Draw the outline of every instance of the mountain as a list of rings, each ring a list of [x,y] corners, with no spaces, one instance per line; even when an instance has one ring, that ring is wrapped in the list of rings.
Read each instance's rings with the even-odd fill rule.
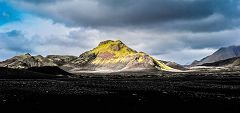
[[[5,61],[1,62],[0,63],[0,67],[6,67],[10,68],[21,69],[26,68],[24,69],[31,67],[35,67],[50,66],[58,66],[50,60],[45,58],[44,57],[40,55],[36,56],[31,56],[28,52],[28,54],[16,56]]]
[[[228,59],[236,57],[240,57],[240,46],[228,46],[230,47],[225,47],[221,48],[215,52],[211,55],[206,57],[199,61],[195,61],[191,64],[192,66],[201,65],[208,63],[212,63],[217,62],[219,61]]]
[[[232,58],[224,60],[216,61],[218,62],[208,63],[202,64],[202,66],[222,66],[229,67],[240,66],[240,57],[236,57]]]
[[[86,70],[99,71],[126,71],[147,70],[171,70],[172,68],[157,60],[147,54],[142,52],[138,52],[130,48],[123,43],[119,40],[115,41],[109,40],[101,42],[101,43],[95,48],[80,55],[78,59],[74,60],[68,64],[64,65],[66,67],[72,68],[72,71],[82,71]]]
[[[72,56],[68,56],[54,55],[50,55],[46,57],[40,56],[42,55],[33,56],[28,53],[24,55],[22,55],[16,56],[5,61],[1,62],[0,63],[0,67],[4,67],[18,69],[25,69],[33,67],[37,67],[52,66],[61,66],[69,62],[78,58],[79,57]]]

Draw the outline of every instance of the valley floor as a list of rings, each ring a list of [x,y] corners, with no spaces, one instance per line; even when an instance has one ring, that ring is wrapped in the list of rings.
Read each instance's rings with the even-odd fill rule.
[[[213,75],[206,76],[198,75],[187,75],[189,76],[167,77],[140,77],[136,78],[132,77],[124,78],[117,78],[105,77],[93,78],[63,79],[19,79],[0,79],[0,113],[12,112],[16,113],[20,112],[29,113],[56,113],[60,112],[71,113],[79,113],[106,112],[117,113],[115,112],[126,113],[142,112],[149,113],[157,112],[168,113],[172,112],[179,113],[240,113],[240,76],[236,75],[215,76]]]

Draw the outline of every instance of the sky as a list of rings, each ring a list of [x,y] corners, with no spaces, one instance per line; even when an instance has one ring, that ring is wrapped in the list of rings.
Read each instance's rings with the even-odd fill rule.
[[[173,61],[182,64],[189,64],[195,60],[199,60],[211,54],[219,48],[234,45],[240,45],[240,0],[0,0],[0,61],[4,60],[13,56],[28,53],[35,55],[39,54],[44,56],[49,54],[66,55],[72,55],[79,56],[80,54],[97,46],[99,42],[106,40],[120,40],[130,47],[136,50],[145,52],[159,59],[164,60]]]

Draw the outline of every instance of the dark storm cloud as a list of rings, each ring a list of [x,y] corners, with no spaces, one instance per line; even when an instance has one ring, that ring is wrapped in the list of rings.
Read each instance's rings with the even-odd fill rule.
[[[126,9],[124,8],[125,6],[120,7],[125,9],[126,10],[121,14],[121,11],[120,14],[121,15],[123,15],[122,20],[130,24],[140,24],[151,23],[169,21],[181,19],[191,19],[202,18],[207,16],[213,14],[213,10],[211,5],[212,3],[211,2],[201,1],[194,2],[184,1],[167,0],[167,1],[152,0],[148,1],[144,0],[133,0],[131,5],[128,5]],[[110,8],[114,9],[116,8],[112,7]]]
[[[104,27],[108,26],[115,27],[130,26],[143,28],[155,26],[159,26],[159,28],[163,28],[161,26],[171,29],[185,30],[196,31],[217,31],[225,29],[232,28],[239,25],[239,23],[234,23],[239,17],[239,1],[237,0],[83,0],[75,1],[71,0],[67,1],[63,0],[58,1],[54,0],[24,0],[24,2],[20,2],[16,0],[11,0],[15,3],[20,3],[19,6],[24,9],[30,12],[36,13],[40,15],[52,18],[57,21],[63,22],[69,25],[77,26],[82,25],[94,27]],[[204,19],[210,17],[215,14],[218,14],[223,16],[222,20],[212,21],[206,23],[196,22],[199,20]],[[188,24],[188,21],[195,21],[195,23]],[[181,24],[184,20],[186,24]],[[173,25],[172,22],[176,22]]]

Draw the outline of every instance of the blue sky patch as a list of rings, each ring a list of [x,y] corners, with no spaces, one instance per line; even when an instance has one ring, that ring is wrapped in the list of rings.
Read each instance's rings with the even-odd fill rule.
[[[1,25],[11,22],[15,21],[20,20],[21,16],[21,13],[13,8],[12,6],[7,3],[3,1],[0,1],[0,25]]]

